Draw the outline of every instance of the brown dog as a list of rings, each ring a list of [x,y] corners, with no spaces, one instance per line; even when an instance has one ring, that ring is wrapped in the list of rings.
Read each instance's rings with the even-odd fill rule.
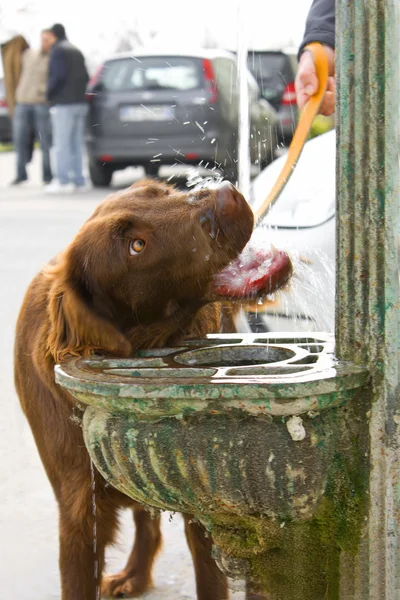
[[[132,356],[139,348],[173,345],[184,338],[197,337],[220,330],[220,305],[212,302],[210,293],[213,276],[239,254],[249,239],[253,228],[253,215],[245,200],[234,188],[224,185],[217,190],[204,190],[188,194],[176,191],[173,187],[152,182],[143,182],[102,202],[65,251],[34,279],[27,292],[18,322],[15,352],[15,380],[22,407],[33,431],[38,449],[59,506],[60,566],[63,600],[94,600],[98,597],[105,547],[115,539],[119,507],[133,507],[136,526],[136,541],[125,568],[119,575],[103,579],[102,591],[106,596],[119,597],[140,595],[151,586],[152,564],[161,541],[159,519],[153,519],[141,506],[111,487],[95,472],[98,565],[94,565],[93,542],[93,517],[90,460],[84,444],[81,429],[73,416],[79,412],[72,397],[54,383],[55,362],[69,355],[88,355],[94,352],[118,356]],[[228,596],[226,580],[211,557],[211,540],[205,536],[202,528],[185,517],[185,529],[195,568],[198,599],[203,600],[225,600]]]

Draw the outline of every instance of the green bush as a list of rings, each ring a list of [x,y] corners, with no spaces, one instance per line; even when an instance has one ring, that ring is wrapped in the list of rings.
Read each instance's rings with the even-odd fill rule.
[[[319,115],[314,119],[311,129],[310,134],[310,139],[327,132],[334,128],[335,124],[334,117],[326,117]]]

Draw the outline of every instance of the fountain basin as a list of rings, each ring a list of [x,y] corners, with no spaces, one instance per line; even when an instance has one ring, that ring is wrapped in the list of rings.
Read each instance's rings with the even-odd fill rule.
[[[258,587],[278,600],[320,600],[330,585],[330,573],[336,571],[341,550],[351,551],[359,538],[365,497],[367,438],[361,413],[368,411],[368,374],[365,369],[337,361],[333,354],[333,339],[326,334],[260,334],[256,335],[213,335],[204,340],[190,341],[181,347],[144,351],[133,359],[77,358],[56,366],[56,381],[86,406],[83,421],[85,443],[96,466],[110,484],[150,508],[193,514],[209,528],[219,549],[215,552],[221,566],[232,576],[247,576]],[[299,562],[298,556],[306,556],[310,567],[304,568],[304,558]],[[279,565],[282,575],[277,579],[275,572]]]
[[[180,418],[199,413],[225,413],[237,409],[254,416],[266,415],[286,417],[337,406],[348,399],[348,393],[364,385],[368,378],[367,370],[350,364],[337,362],[333,355],[334,341],[328,334],[290,334],[267,334],[243,335],[210,335],[204,340],[193,340],[178,348],[169,348],[141,351],[138,357],[130,359],[114,359],[101,357],[75,358],[55,367],[56,381],[83,403],[115,413],[123,412],[141,419],[172,417]]]

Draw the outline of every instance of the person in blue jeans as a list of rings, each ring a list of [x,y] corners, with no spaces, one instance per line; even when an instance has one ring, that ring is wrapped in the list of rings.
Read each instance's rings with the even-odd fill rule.
[[[28,180],[27,165],[30,161],[32,150],[32,136],[36,137],[40,144],[42,153],[42,173],[43,183],[48,184],[52,179],[52,174],[50,162],[51,132],[50,116],[46,96],[46,88],[48,76],[49,60],[49,53],[51,46],[51,34],[45,29],[41,35],[41,48],[39,52],[30,48],[26,49],[22,56],[22,64],[21,75],[16,90],[16,104],[13,119],[13,140],[17,161],[17,173],[12,185],[19,185]]]
[[[50,111],[53,135],[53,143],[55,155],[55,180],[45,189],[49,193],[56,193],[71,192],[77,189],[83,190],[87,186],[83,172],[83,158],[84,136],[87,107],[85,94],[89,78],[83,54],[67,40],[65,29],[62,24],[56,24],[50,30],[53,37],[53,44],[50,56],[49,73],[47,88],[47,97],[51,107]]]

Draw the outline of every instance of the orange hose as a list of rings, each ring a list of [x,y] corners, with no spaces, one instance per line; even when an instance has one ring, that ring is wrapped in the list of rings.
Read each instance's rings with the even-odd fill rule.
[[[318,113],[324,95],[327,88],[329,72],[327,55],[323,47],[320,43],[311,43],[304,48],[312,52],[316,68],[316,71],[319,83],[319,90],[309,100],[303,110],[287,154],[286,161],[273,187],[262,205],[255,212],[255,216],[256,226],[262,220],[271,206],[278,198],[288,181],[298,161],[308,136],[314,119]]]

